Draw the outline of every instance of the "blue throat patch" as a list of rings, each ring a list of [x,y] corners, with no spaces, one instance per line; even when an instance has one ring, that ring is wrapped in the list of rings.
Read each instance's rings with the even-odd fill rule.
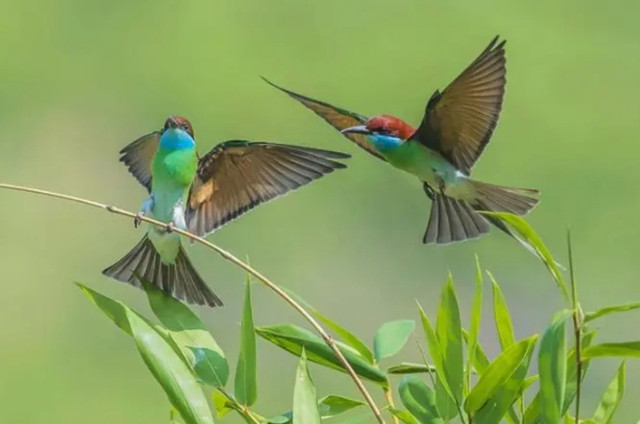
[[[172,128],[165,131],[162,135],[159,143],[161,148],[172,150],[176,150],[191,149],[195,147],[195,142],[193,138],[185,131],[181,129],[176,128]]]
[[[384,151],[392,150],[403,144],[403,139],[391,136],[379,134],[372,134],[367,136],[369,140],[374,146],[377,150]]]

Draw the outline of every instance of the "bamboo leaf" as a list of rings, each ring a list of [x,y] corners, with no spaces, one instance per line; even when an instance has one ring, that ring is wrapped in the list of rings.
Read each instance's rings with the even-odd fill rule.
[[[194,375],[175,345],[144,318],[121,303],[113,300],[81,284],[77,284],[86,296],[97,306],[120,328],[133,337],[137,348],[144,362],[164,391],[172,405],[176,409],[187,424],[213,424],[214,420],[205,396]]]
[[[476,255],[476,280],[472,307],[470,321],[468,337],[465,337],[465,341],[467,345],[467,371],[466,380],[468,393],[471,373],[474,367],[476,350],[478,343],[478,336],[480,329],[482,311],[483,293],[483,281],[482,272],[478,258]]]
[[[631,303],[613,306],[603,308],[597,311],[590,313],[585,314],[584,319],[585,323],[607,315],[619,313],[640,309],[640,301],[635,303]]]
[[[552,256],[549,250],[539,236],[523,217],[511,213],[481,212],[485,215],[497,218],[503,221],[515,229],[519,235],[525,240],[527,244],[522,244],[528,249],[530,247],[534,249],[536,256],[538,256],[546,267],[561,290],[567,303],[570,299],[566,283],[561,273],[557,263]]]
[[[502,350],[504,350],[515,343],[515,337],[513,325],[506,301],[502,292],[499,286],[491,273],[487,273],[492,281],[493,293],[493,304],[495,325]]]
[[[239,403],[249,406],[253,405],[257,399],[257,369],[256,346],[255,332],[253,320],[251,297],[251,284],[250,277],[247,276],[245,287],[245,295],[241,328],[241,342],[235,376],[235,396]]]
[[[401,381],[398,390],[402,403],[407,409],[420,423],[427,424],[436,424],[445,422],[440,418],[436,402],[436,395],[434,390],[430,387],[421,379],[416,376],[405,376]]]
[[[444,370],[444,374],[438,375],[445,378],[450,392],[457,404],[461,404],[463,396],[464,368],[463,361],[463,352],[461,326],[458,304],[451,275],[450,274],[442,291],[438,311],[436,327],[436,332],[443,356]]]
[[[516,369],[487,401],[475,415],[473,421],[478,424],[494,424],[499,423],[506,414],[510,422],[518,422],[517,417],[512,406],[524,390],[527,383],[526,376],[533,353],[535,342],[529,345],[527,353]]]
[[[634,341],[630,342],[612,343],[607,343],[591,346],[583,350],[583,357],[584,359],[600,357],[640,357],[640,341]]]
[[[229,367],[223,351],[201,321],[186,305],[163,292],[143,278],[139,279],[145,290],[150,307],[163,326],[168,330],[168,334],[174,341],[198,378],[204,383],[213,387],[224,387],[228,379]]]
[[[608,424],[612,423],[614,414],[621,400],[625,390],[625,363],[623,361],[611,382],[603,394],[598,406],[592,419],[595,423]]]
[[[376,361],[395,355],[404,347],[415,327],[415,322],[412,320],[399,320],[384,323],[379,329],[375,335],[374,340],[374,356]]]
[[[283,288],[283,290],[306,308],[313,316],[324,324],[336,334],[346,345],[351,347],[363,357],[368,363],[373,364],[375,363],[374,356],[370,349],[364,342],[351,332],[333,320],[323,314],[295,293],[288,289]]]
[[[447,383],[445,376],[445,368],[443,355],[440,343],[428,317],[420,305],[418,305],[422,324],[428,348],[436,370],[437,379],[436,384],[436,401],[440,415],[445,419],[452,418],[457,413],[456,409],[455,400]]]
[[[293,408],[293,424],[321,424],[320,412],[317,405],[316,390],[308,370],[306,355],[303,348],[300,359],[296,375],[296,382],[294,387]]]
[[[436,372],[435,367],[431,366],[431,367],[424,364],[408,363],[405,362],[392,366],[387,369],[387,373],[392,374],[409,374],[428,373],[432,373]]]
[[[538,358],[538,366],[540,381],[540,397],[541,411],[545,422],[554,423],[559,423],[563,415],[562,411],[565,397],[566,377],[566,356],[565,323],[566,319],[571,316],[572,311],[568,310],[564,310],[556,313],[550,325],[545,332],[541,340],[540,348]]]
[[[259,336],[293,354],[299,357],[304,347],[308,360],[333,369],[345,372],[344,368],[333,352],[325,343],[322,339],[309,331],[294,325],[287,324],[264,327],[256,327],[256,331]],[[386,374],[367,362],[356,352],[351,348],[339,342],[335,342],[344,356],[357,374],[384,387],[388,387],[388,383]]]
[[[464,404],[465,411],[473,416],[490,399],[495,395],[502,386],[508,382],[511,377],[530,354],[537,339],[536,335],[517,343],[511,346],[501,353],[487,368],[469,394]]]

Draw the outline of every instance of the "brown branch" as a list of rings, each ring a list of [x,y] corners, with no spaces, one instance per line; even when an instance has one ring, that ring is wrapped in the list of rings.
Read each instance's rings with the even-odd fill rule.
[[[323,328],[305,309],[278,286],[262,274],[230,253],[205,239],[177,228],[171,227],[172,231],[199,243],[216,252],[226,260],[241,268],[253,276],[274,292],[295,309],[312,326],[334,353],[352,379],[371,409],[379,424],[386,424],[378,407],[362,382],[330,336]],[[40,189],[10,184],[0,183],[0,188],[37,194],[61,199],[102,209],[115,214],[135,218],[136,214],[116,207],[78,197]],[[167,228],[168,224],[143,216],[142,220],[156,226]]]

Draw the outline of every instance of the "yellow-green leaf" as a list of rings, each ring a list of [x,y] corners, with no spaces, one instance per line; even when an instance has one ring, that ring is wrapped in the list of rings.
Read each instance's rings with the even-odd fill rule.
[[[515,337],[513,325],[506,301],[502,292],[499,286],[491,273],[487,273],[492,281],[494,318],[498,337],[502,350],[504,350],[515,343]]]
[[[468,337],[464,337],[467,344],[467,369],[466,380],[467,384],[466,389],[468,394],[471,373],[474,366],[476,350],[478,343],[478,336],[480,329],[482,311],[483,293],[483,281],[482,272],[478,258],[476,255],[476,278],[473,302],[472,306],[469,329]]]
[[[493,397],[518,369],[523,361],[527,358],[537,339],[537,336],[536,335],[512,345],[500,354],[487,368],[469,394],[464,404],[464,408],[467,413],[474,415],[489,399]]]
[[[640,341],[631,341],[633,342],[609,343],[605,343],[592,346],[585,348],[582,355],[585,359],[589,358],[602,357],[640,357]]]
[[[614,414],[621,400],[625,390],[625,363],[623,361],[603,395],[593,417],[593,421],[602,424],[608,424],[612,423]]]
[[[439,376],[446,378],[447,383],[450,393],[458,404],[462,403],[463,393],[464,370],[462,338],[460,317],[458,304],[451,275],[450,274],[442,291],[437,315],[436,332],[442,353],[444,366],[444,374]]]
[[[621,313],[638,309],[640,309],[640,301],[635,303],[631,303],[613,306],[603,308],[597,311],[590,313],[585,314],[584,319],[585,323],[604,316],[617,313]]]

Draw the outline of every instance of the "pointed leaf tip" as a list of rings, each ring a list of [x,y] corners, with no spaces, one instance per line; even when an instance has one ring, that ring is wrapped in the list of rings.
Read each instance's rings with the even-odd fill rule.
[[[384,323],[377,332],[374,338],[374,354],[376,361],[396,355],[404,347],[415,327],[415,322],[412,320],[399,320]]]
[[[245,285],[245,295],[241,328],[241,343],[235,377],[235,394],[238,402],[249,407],[257,401],[257,360],[255,330],[253,319],[251,297],[251,281],[248,275]]]
[[[298,366],[296,376],[296,380],[294,388],[293,413],[293,424],[321,424],[320,414],[317,403],[316,390],[311,378],[307,365],[306,353],[303,349]]]

